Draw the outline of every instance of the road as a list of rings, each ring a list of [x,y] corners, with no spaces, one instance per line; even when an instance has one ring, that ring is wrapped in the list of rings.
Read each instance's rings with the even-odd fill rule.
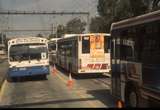
[[[57,69],[57,70],[56,74],[51,71],[50,75],[48,75],[46,79],[38,77],[30,78],[22,78],[11,83],[5,80],[1,89],[0,94],[0,106],[3,107],[13,107],[38,108],[69,108],[108,108],[115,107],[114,102],[110,94],[110,80],[111,79],[106,76],[100,75],[96,76],[98,75],[73,76],[73,85],[70,89],[67,85],[68,79],[68,74],[60,69]],[[54,68],[50,67],[50,71]]]
[[[5,57],[3,56],[4,57],[0,56],[0,89],[1,87],[1,86],[3,83],[6,76],[6,73],[8,69],[8,64],[6,56]]]

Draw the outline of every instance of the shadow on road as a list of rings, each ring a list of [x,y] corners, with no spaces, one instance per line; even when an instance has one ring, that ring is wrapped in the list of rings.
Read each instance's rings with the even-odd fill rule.
[[[8,105],[0,106],[4,108],[21,107],[28,107],[37,106],[41,106],[49,104],[58,104],[73,103],[78,102],[83,101],[81,102],[86,101],[91,101],[96,99],[92,98],[81,98],[79,99],[68,99],[54,100],[39,102],[37,102],[33,103],[35,102],[31,103],[17,104]],[[80,104],[79,107],[81,106]]]
[[[43,81],[47,80],[47,77],[43,76],[29,76],[25,77],[18,77],[14,78],[16,77],[12,78],[13,79],[10,81],[8,81],[13,83],[14,81],[14,83],[19,82],[23,82],[36,81],[41,81],[45,80]]]
[[[104,78],[109,78],[109,76],[104,75],[101,73],[88,73],[76,74],[72,73],[72,77],[77,80],[84,79],[91,79]],[[69,71],[65,70],[62,68],[58,66],[56,66],[57,70],[59,71],[68,77],[69,75]]]
[[[109,89],[103,89],[99,90],[89,90],[88,89],[87,94],[92,94],[90,95],[94,96],[94,98],[99,100],[100,101],[108,107],[111,108],[116,107],[115,102],[116,102],[114,98],[112,96]]]

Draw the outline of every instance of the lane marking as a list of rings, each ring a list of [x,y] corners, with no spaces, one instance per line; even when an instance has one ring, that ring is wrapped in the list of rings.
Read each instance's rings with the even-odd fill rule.
[[[0,103],[2,101],[2,97],[4,93],[6,86],[7,82],[6,79],[2,85],[0,92]]]
[[[62,77],[58,74],[59,75],[57,75],[59,79],[61,79],[66,85],[66,79]]]
[[[83,93],[80,92],[82,91],[76,91],[78,90],[75,91],[78,96],[82,98],[88,98],[82,95]],[[58,78],[64,82],[66,85],[66,80],[68,80],[64,78],[59,74],[57,74]],[[88,104],[92,106],[90,107],[97,107],[93,102],[87,101]],[[56,71],[59,73],[60,73],[58,70]]]
[[[77,95],[81,97],[82,98],[88,98],[84,96],[83,96],[81,92],[80,91],[76,91]],[[93,102],[87,101],[88,104],[92,106],[90,107],[97,107]]]

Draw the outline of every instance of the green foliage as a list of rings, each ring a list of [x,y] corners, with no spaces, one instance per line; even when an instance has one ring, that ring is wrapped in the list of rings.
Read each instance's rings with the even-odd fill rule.
[[[57,30],[57,36],[58,38],[62,37],[65,33],[66,29],[65,31],[65,26],[61,25],[58,25]]]
[[[105,24],[105,19],[102,18],[104,17],[96,17],[91,19],[90,28],[90,32],[97,33],[101,33],[106,32],[105,28],[103,27],[107,26]]]
[[[43,35],[39,33],[39,34],[36,35],[36,37],[43,37]]]
[[[144,14],[151,11],[159,10],[160,8],[160,0],[98,0],[98,2],[97,9],[100,16],[99,18],[95,17],[96,18],[92,18],[90,26],[90,31],[97,31],[104,32],[105,29],[105,32],[110,32],[110,28],[112,23],[115,22],[132,17],[133,17]]]
[[[85,30],[86,22],[82,22],[81,19],[77,18],[75,18],[71,20],[66,24],[66,33],[69,34],[74,34],[72,33],[76,34],[79,34],[84,32]]]
[[[56,34],[50,34],[48,38],[50,39],[55,38],[56,38]]]

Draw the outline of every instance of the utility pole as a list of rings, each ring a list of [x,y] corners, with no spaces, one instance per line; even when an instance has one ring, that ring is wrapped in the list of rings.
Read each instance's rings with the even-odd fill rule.
[[[51,35],[53,35],[53,31],[54,27],[53,29],[54,25],[52,22],[51,27]]]
[[[57,26],[54,26],[55,34],[56,34],[56,38],[58,38],[57,30]]]
[[[87,30],[86,28],[87,32],[89,32],[90,18],[90,13],[88,12],[65,12],[61,11],[63,12],[49,11],[18,11],[8,10],[10,11],[6,10],[8,11],[0,11],[0,15],[61,15],[59,16],[68,15],[73,15],[71,16],[76,15],[82,15],[86,16],[87,20]]]

